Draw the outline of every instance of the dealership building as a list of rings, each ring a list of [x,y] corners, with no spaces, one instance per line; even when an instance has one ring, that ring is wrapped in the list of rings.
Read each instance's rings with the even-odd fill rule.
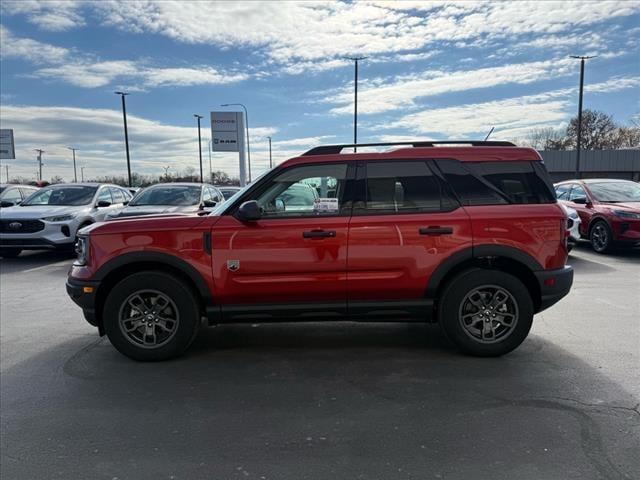
[[[640,149],[628,149],[624,150],[581,150],[580,169],[582,178],[613,178],[640,181]],[[554,150],[539,151],[554,182],[575,178],[576,150],[559,151]]]

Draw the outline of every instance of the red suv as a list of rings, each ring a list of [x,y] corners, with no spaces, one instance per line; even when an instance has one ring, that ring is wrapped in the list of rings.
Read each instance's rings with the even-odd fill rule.
[[[556,184],[555,188],[558,200],[576,210],[581,220],[579,228],[581,237],[589,239],[593,249],[599,253],[609,252],[617,246],[635,246],[640,244],[640,184],[631,181],[610,179],[587,179],[585,180],[570,180]]]
[[[83,310],[86,319],[122,353],[137,360],[160,360],[180,355],[191,344],[204,317],[209,323],[328,320],[385,321],[410,320],[440,322],[446,334],[462,351],[479,356],[499,356],[516,348],[527,337],[534,315],[555,303],[569,292],[574,272],[565,263],[567,256],[567,219],[556,198],[541,158],[534,149],[518,148],[507,142],[423,142],[408,144],[371,144],[362,146],[397,145],[403,147],[380,153],[340,153],[351,145],[317,147],[274,168],[206,216],[154,216],[95,224],[83,230],[78,243],[78,258],[69,272],[67,292]]]

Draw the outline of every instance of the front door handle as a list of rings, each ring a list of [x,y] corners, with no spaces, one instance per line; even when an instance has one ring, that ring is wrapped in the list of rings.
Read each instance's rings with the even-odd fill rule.
[[[319,239],[324,238],[332,238],[336,236],[336,231],[314,230],[310,230],[312,231],[304,231],[303,234],[303,238]]]
[[[435,236],[449,234],[453,234],[453,228],[451,227],[430,226],[428,227],[424,227],[419,229],[420,235],[430,235]]]

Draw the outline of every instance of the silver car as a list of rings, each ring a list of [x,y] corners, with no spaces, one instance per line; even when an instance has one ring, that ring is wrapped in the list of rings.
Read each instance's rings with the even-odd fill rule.
[[[38,187],[26,185],[10,184],[0,184],[0,208],[4,208],[16,205],[35,192],[40,188]]]
[[[41,189],[24,200],[21,205],[0,209],[0,257],[15,257],[23,250],[34,250],[63,248],[72,249],[75,244],[78,230],[92,223],[101,221],[110,213],[122,208],[123,204],[131,199],[131,193],[126,189],[116,185],[83,183],[53,185]]]
[[[581,220],[576,210],[561,203],[559,203],[564,210],[567,215],[568,221],[567,228],[569,232],[568,245],[569,251],[578,243],[581,237],[579,230]]]

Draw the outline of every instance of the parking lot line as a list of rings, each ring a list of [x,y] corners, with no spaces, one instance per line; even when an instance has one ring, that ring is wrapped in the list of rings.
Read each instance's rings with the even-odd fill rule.
[[[42,270],[46,270],[51,268],[53,267],[62,266],[70,264],[71,260],[67,259],[68,260],[65,260],[32,268],[24,270],[23,270],[19,273],[29,273]]]

